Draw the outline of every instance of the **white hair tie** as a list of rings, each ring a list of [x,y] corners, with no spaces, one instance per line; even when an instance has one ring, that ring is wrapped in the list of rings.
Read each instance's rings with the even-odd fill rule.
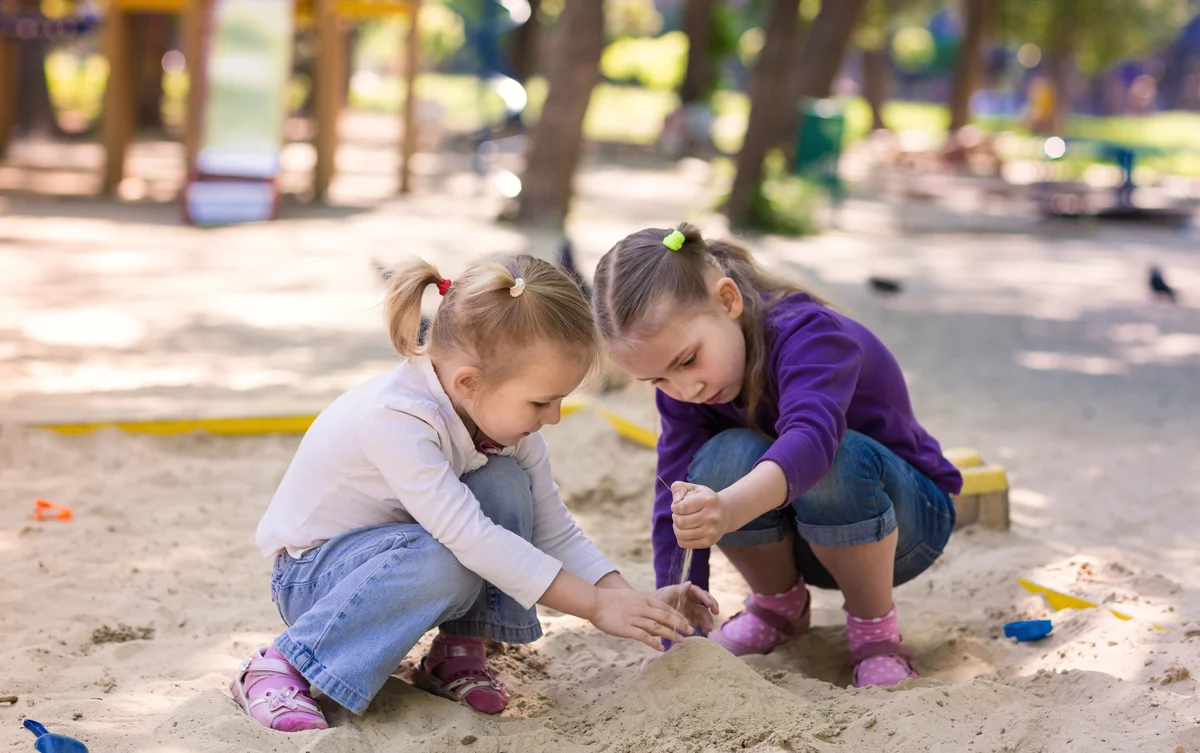
[[[516,278],[513,286],[509,290],[511,296],[515,298],[521,296],[525,289],[525,282],[523,278]]]

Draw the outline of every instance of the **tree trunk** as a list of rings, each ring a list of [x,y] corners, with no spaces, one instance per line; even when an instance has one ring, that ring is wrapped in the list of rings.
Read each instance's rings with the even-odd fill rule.
[[[744,141],[736,160],[736,173],[725,209],[725,213],[732,228],[742,228],[751,224],[754,201],[763,177],[763,161],[774,141],[772,137],[778,130],[777,124],[779,109],[777,101],[787,82],[788,65],[793,59],[792,49],[797,44],[798,28],[797,20],[799,0],[771,0],[765,21],[766,35],[759,59],[751,73],[747,88],[751,108]]]
[[[136,32],[134,38],[138,53],[136,57],[138,63],[137,112],[136,122],[139,129],[161,130],[163,126],[161,106],[163,93],[162,84],[163,74],[162,59],[167,50],[168,42],[169,22],[168,17],[157,15],[134,16],[134,21]]]
[[[797,48],[784,96],[778,100],[782,109],[774,135],[775,143],[783,144],[785,153],[791,154],[795,147],[794,135],[799,125],[798,107],[801,101],[809,97],[822,98],[830,95],[835,77],[839,71],[853,31],[865,0],[830,0],[822,3],[805,43]]]
[[[965,30],[952,78],[950,101],[950,120],[949,131],[952,135],[968,124],[971,117],[970,100],[980,83],[983,64],[982,50],[985,39],[993,27],[997,6],[996,0],[964,0],[965,20]]]
[[[357,43],[360,36],[361,27],[357,25],[346,25],[341,28],[342,39],[343,65],[342,71],[343,77],[341,91],[340,89],[342,107],[348,107],[352,79],[355,72],[356,52]]]
[[[517,220],[523,223],[562,228],[570,204],[573,178],[582,150],[584,121],[593,88],[600,78],[599,64],[605,40],[603,3],[596,0],[567,0],[559,19],[560,28],[556,32],[564,43],[558,47],[560,54],[549,72],[549,92],[539,120],[532,134],[531,146],[523,176]]]
[[[890,92],[890,68],[888,58],[887,45],[878,49],[862,51],[863,77],[863,94],[872,112],[872,130],[879,130],[887,128],[882,116],[882,110],[889,98]]]
[[[1053,114],[1049,121],[1052,133],[1060,133],[1070,116],[1072,108],[1074,70],[1074,53],[1072,44],[1065,44],[1049,49],[1047,56],[1047,70],[1054,94],[1053,101]]]
[[[688,51],[685,78],[680,90],[681,105],[686,106],[706,99],[711,90],[714,78],[714,72],[710,53],[712,22],[714,0],[686,0],[684,27],[688,40]]]
[[[539,40],[541,25],[538,19],[541,0],[529,0],[530,16],[524,23],[513,32],[511,59],[516,80],[523,84],[527,83],[529,79],[537,73]]]
[[[22,135],[56,135],[60,133],[49,93],[45,70],[46,57],[50,50],[50,40],[41,38],[23,40],[18,43],[18,55],[16,97],[15,132]]]

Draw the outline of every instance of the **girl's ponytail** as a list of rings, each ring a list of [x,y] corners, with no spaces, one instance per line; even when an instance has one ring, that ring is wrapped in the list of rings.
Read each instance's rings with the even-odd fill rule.
[[[705,241],[699,229],[688,223],[681,223],[674,229],[650,228],[631,234],[616,244],[599,262],[594,281],[593,306],[601,333],[610,344],[619,340],[635,340],[662,325],[662,308],[658,304],[665,298],[679,310],[710,304],[711,292],[706,274],[715,271],[735,282],[743,296],[743,310],[739,320],[746,342],[745,377],[741,397],[749,415],[754,417],[771,388],[767,375],[766,319],[773,307],[786,296],[795,293],[804,293],[820,305],[829,305],[826,301],[783,278],[768,273],[758,266],[749,250],[734,241]]]
[[[409,357],[422,352],[419,340],[422,296],[428,285],[439,285],[439,292],[449,287],[449,281],[443,279],[435,267],[424,260],[418,259],[398,270],[391,276],[386,306],[385,317],[391,341],[396,351],[403,357]]]

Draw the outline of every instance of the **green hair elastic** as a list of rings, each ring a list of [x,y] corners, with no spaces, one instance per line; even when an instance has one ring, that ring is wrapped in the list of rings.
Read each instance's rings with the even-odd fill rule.
[[[665,246],[672,251],[677,252],[681,249],[686,239],[683,233],[676,229],[666,236],[662,242],[664,246]]]

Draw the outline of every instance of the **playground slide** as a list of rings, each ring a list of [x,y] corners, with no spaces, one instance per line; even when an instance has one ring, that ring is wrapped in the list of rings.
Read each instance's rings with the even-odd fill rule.
[[[189,180],[185,196],[185,210],[190,221],[202,225],[260,221],[273,218],[278,202],[276,179],[280,171],[280,159],[293,40],[294,0],[216,0],[210,7],[205,23],[204,57],[200,65],[202,71],[194,85],[202,87],[200,102],[200,134],[194,164],[189,166]]]

